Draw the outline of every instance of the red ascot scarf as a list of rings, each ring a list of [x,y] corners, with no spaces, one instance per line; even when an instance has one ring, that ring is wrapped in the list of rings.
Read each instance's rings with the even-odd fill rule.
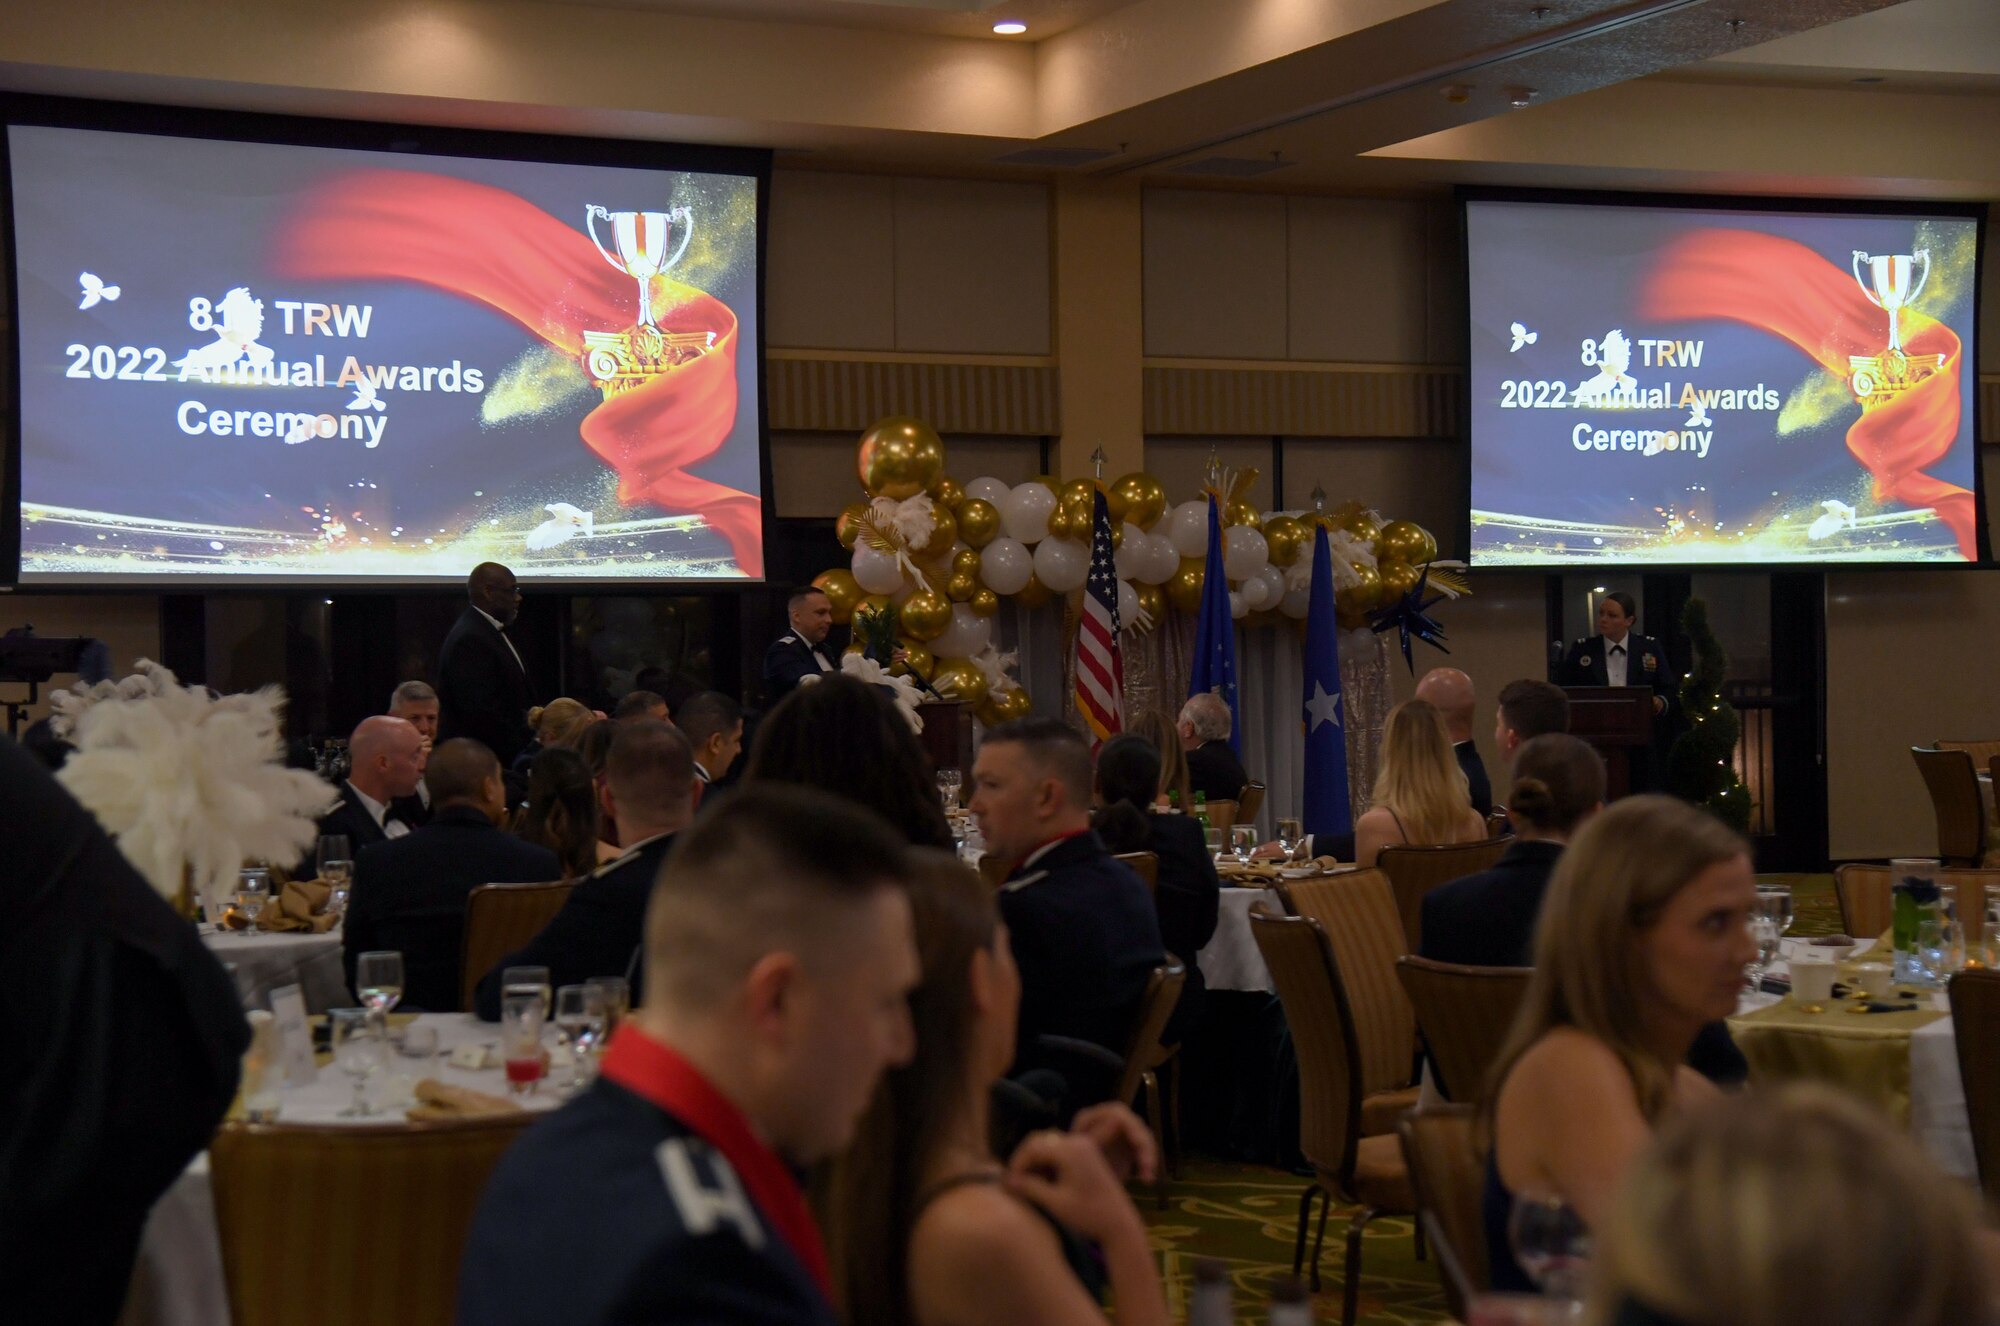
[[[603,1057],[600,1075],[647,1100],[695,1132],[728,1161],[763,1218],[775,1228],[829,1300],[833,1297],[823,1240],[796,1179],[778,1155],[754,1133],[744,1115],[680,1054],[628,1023],[618,1028]]]
[[[1888,315],[1865,297],[1853,276],[1796,241],[1752,231],[1708,228],[1676,242],[1665,250],[1641,293],[1641,316],[1664,319],[1729,318],[1786,338],[1844,381],[1851,372],[1848,355],[1880,355],[1888,342]],[[1968,560],[1977,560],[1974,497],[1969,490],[1922,472],[1948,454],[1956,440],[1960,425],[1962,342],[1951,328],[1907,308],[1899,314],[1905,347],[1911,355],[1945,354],[1945,367],[1895,400],[1864,413],[1847,431],[1846,446],[1873,476],[1875,497],[1935,510]]]
[[[343,175],[307,197],[284,228],[275,258],[278,271],[305,279],[403,280],[430,286],[494,307],[572,357],[581,355],[583,329],[618,331],[634,325],[638,315],[635,281],[606,264],[587,235],[511,193],[471,182],[417,172],[366,170]],[[663,330],[716,333],[712,349],[602,403],[581,422],[582,441],[620,474],[620,501],[647,501],[669,510],[698,513],[727,540],[742,571],[753,579],[763,576],[759,499],[749,494],[687,473],[686,468],[712,457],[733,430],[737,404],[738,319],[728,307],[706,292],[657,277],[651,295]]]

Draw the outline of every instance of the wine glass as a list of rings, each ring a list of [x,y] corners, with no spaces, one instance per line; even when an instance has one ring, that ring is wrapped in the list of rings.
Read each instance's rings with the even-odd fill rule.
[[[1789,886],[1760,883],[1757,887],[1757,900],[1758,910],[1776,922],[1781,936],[1789,932],[1794,922],[1794,904],[1792,891]]]
[[[607,1021],[603,988],[584,984],[563,986],[555,992],[555,1021],[573,1051],[574,1063],[570,1087],[583,1086],[588,1079],[592,1050],[603,1041]]]
[[[956,768],[939,769],[937,781],[947,812],[959,809],[959,798],[962,785],[962,772]]]
[[[541,1038],[544,1005],[542,993],[538,988],[530,992],[503,996],[500,1041],[506,1077],[511,1091],[516,1094],[532,1093],[544,1072]]]
[[[1746,993],[1755,994],[1761,991],[1763,977],[1778,949],[1780,932],[1777,920],[1760,912],[1751,916],[1748,921],[1751,936],[1757,947],[1757,957],[1745,967]]]
[[[316,868],[319,879],[330,883],[327,873],[330,864],[344,864],[351,879],[352,853],[348,837],[344,835],[326,835],[319,838],[316,855]]]
[[[550,971],[546,966],[507,967],[503,970],[502,993],[503,1000],[517,996],[534,995],[540,1002],[543,1020],[547,1020],[552,1011],[553,994]]]
[[[242,914],[246,922],[254,922],[270,896],[270,871],[263,867],[245,867],[239,871],[239,879],[234,900],[235,909]]]
[[[1591,1251],[1590,1236],[1580,1216],[1560,1196],[1525,1192],[1515,1196],[1507,1226],[1508,1241],[1518,1264],[1548,1298],[1570,1302],[1578,1300]]]
[[[1204,829],[1204,839],[1207,850],[1213,859],[1220,865],[1224,846],[1224,835],[1221,829],[1212,826]]]
[[[332,1038],[334,1064],[354,1079],[353,1101],[337,1117],[369,1117],[373,1112],[364,1096],[367,1078],[382,1065],[384,1058],[383,1038],[370,1010],[363,1008],[331,1009],[328,1015]]]
[[[1230,834],[1232,850],[1238,864],[1248,864],[1257,846],[1257,832],[1254,825],[1240,824],[1231,827]]]
[[[1292,860],[1303,845],[1304,837],[1301,820],[1293,818],[1284,818],[1277,821],[1276,826],[1278,844],[1287,861]]]
[[[604,1016],[603,1038],[606,1044],[630,1011],[630,989],[628,981],[623,977],[599,977],[586,982],[586,987],[598,991],[603,1004]]]
[[[367,1008],[386,1015],[399,1001],[404,988],[403,957],[398,951],[366,951],[358,956],[356,966],[356,995]]]

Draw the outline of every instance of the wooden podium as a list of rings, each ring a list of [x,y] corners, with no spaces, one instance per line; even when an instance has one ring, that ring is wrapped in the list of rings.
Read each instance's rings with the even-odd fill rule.
[[[927,701],[919,704],[918,711],[924,725],[920,741],[935,771],[954,768],[961,770],[968,786],[970,782],[973,760],[973,732],[974,718],[972,706],[958,701]],[[964,798],[970,800],[969,786]]]
[[[1569,732],[1598,750],[1606,762],[1606,802],[1631,793],[1631,756],[1634,749],[1645,750],[1653,744],[1653,691],[1642,687],[1565,687],[1570,706]]]

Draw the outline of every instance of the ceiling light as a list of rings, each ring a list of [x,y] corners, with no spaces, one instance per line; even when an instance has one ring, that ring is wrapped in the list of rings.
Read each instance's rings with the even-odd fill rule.
[[[1525,108],[1532,104],[1537,94],[1536,89],[1516,86],[1508,89],[1507,93],[1509,98],[1510,105],[1516,109]]]
[[[1473,90],[1472,85],[1461,83],[1453,83],[1439,90],[1444,99],[1453,104],[1463,104],[1468,101]]]
[[[1002,20],[994,24],[992,30],[997,35],[1021,35],[1027,31],[1027,26],[1024,22],[1016,20]]]

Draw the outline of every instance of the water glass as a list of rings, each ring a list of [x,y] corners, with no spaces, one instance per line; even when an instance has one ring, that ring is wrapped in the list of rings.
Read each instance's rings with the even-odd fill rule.
[[[1939,986],[1949,979],[1953,969],[1951,957],[1952,947],[1949,922],[1940,915],[1927,915],[1919,920],[1916,938],[1916,963],[1922,983]]]
[[[503,1000],[517,996],[532,995],[539,1000],[544,1022],[551,1015],[553,995],[550,971],[546,966],[507,967],[503,971],[502,994]]]
[[[328,1014],[335,1066],[355,1079],[352,1103],[338,1117],[369,1117],[373,1112],[366,1099],[365,1090],[368,1077],[383,1065],[386,1055],[386,1036],[371,1010],[361,1008],[331,1009]]]
[[[344,835],[326,835],[319,839],[315,860],[318,879],[331,884],[336,882],[329,874],[329,866],[339,867],[341,881],[351,879],[352,855],[349,839]]]
[[[386,1015],[399,1001],[404,988],[403,957],[398,951],[366,951],[358,956],[356,964],[356,995],[367,1008]]]
[[[1590,1236],[1580,1216],[1558,1196],[1525,1192],[1515,1196],[1508,1223],[1507,1238],[1518,1264],[1548,1298],[1572,1303],[1579,1298],[1590,1255]]]
[[[962,772],[956,768],[949,768],[938,771],[937,780],[941,795],[947,810],[958,809],[962,782]]]
[[[545,1071],[541,1037],[544,1020],[542,994],[537,990],[530,993],[504,996],[499,1043],[510,1090],[516,1094],[532,1093]]]
[[[595,1049],[602,1044],[605,1033],[606,1017],[602,988],[585,985],[566,985],[556,991],[554,1019],[573,1053],[574,1064],[570,1086],[582,1086],[587,1082]]]
[[[1748,922],[1752,939],[1757,944],[1757,956],[1746,968],[1746,992],[1753,994],[1760,992],[1763,977],[1778,950],[1780,935],[1778,924],[1773,918],[1760,912],[1751,916]]]
[[[270,871],[264,867],[245,867],[239,871],[239,878],[234,900],[235,909],[243,915],[246,921],[254,921],[270,897]]]
[[[1276,821],[1277,842],[1287,861],[1292,860],[1305,841],[1301,820],[1293,818],[1284,818]]]
[[[1794,919],[1793,895],[1790,887],[1782,885],[1759,884],[1757,888],[1758,910],[1778,923],[1780,934],[1788,933],[1792,927]]]
[[[1204,836],[1206,847],[1210,855],[1220,864],[1224,846],[1224,835],[1221,829],[1214,827],[1209,827],[1204,830]]]
[[[1232,827],[1230,831],[1231,844],[1234,856],[1239,864],[1248,864],[1257,846],[1257,832],[1254,825],[1240,824]]]
[[[604,1022],[603,1036],[606,1044],[630,1011],[630,989],[628,981],[623,977],[600,977],[586,982],[586,987],[596,991],[603,1004]]]

